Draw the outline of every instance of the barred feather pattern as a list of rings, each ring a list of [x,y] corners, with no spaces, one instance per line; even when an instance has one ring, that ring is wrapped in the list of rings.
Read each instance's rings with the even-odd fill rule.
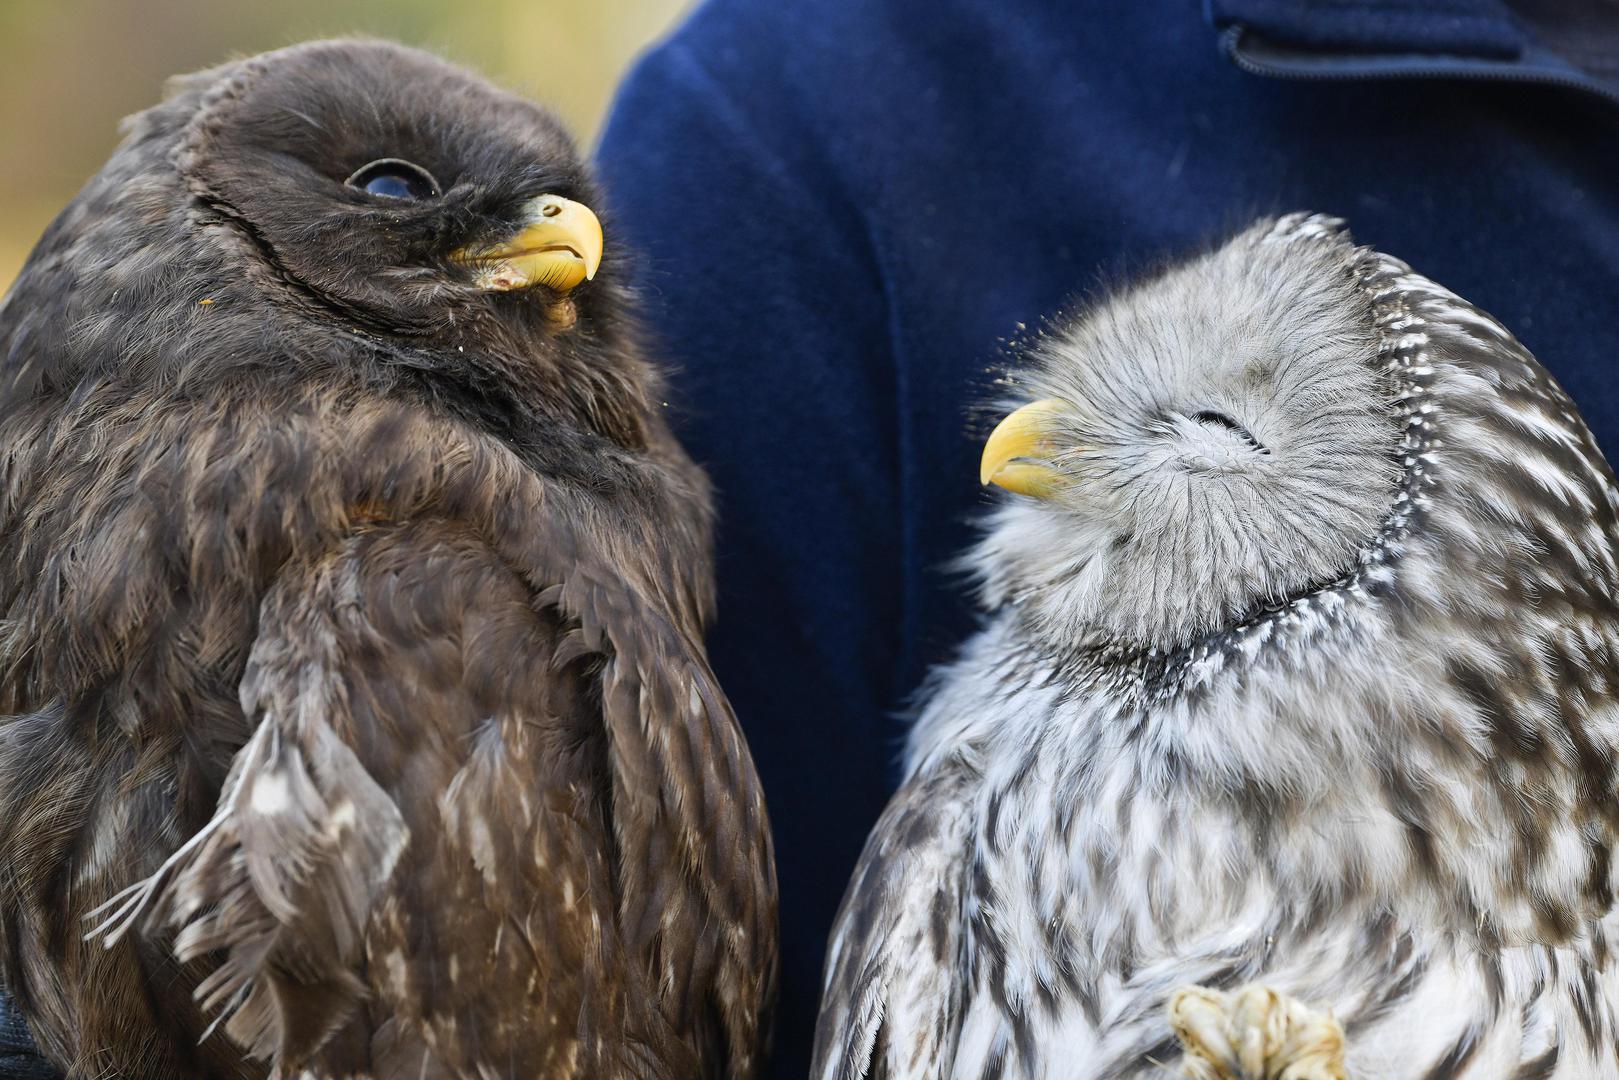
[[[1234,988],[1254,980],[1337,1015],[1347,1033],[1349,1074],[1361,1080],[1599,1078],[1619,1071],[1619,969],[1613,850],[1619,822],[1619,497],[1612,472],[1564,391],[1500,323],[1393,258],[1347,244],[1330,218],[1293,216],[1260,228],[1267,244],[1336,243],[1376,327],[1376,366],[1391,387],[1400,474],[1380,525],[1341,574],[1176,647],[1140,647],[1100,633],[1062,637],[1028,592],[1002,594],[985,629],[929,685],[906,755],[907,779],[868,844],[832,936],[814,1072],[818,1079],[1169,1076],[1180,1057],[1164,1008],[1176,987]]]

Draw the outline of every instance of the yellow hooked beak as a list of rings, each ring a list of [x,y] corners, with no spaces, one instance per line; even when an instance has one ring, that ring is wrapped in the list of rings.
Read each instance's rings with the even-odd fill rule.
[[[453,260],[476,266],[478,287],[494,291],[509,291],[544,285],[564,294],[595,275],[603,255],[604,241],[600,221],[586,205],[555,195],[541,195],[528,204],[527,224],[509,240],[490,246],[464,248],[454,253]]]
[[[995,484],[1012,492],[1039,498],[1048,498],[1058,490],[1062,478],[1057,470],[1039,460],[1047,456],[1053,449],[1050,438],[1053,417],[1067,409],[1065,403],[1055,399],[1045,399],[1023,406],[1002,419],[986,442],[981,461],[980,479],[982,484]]]

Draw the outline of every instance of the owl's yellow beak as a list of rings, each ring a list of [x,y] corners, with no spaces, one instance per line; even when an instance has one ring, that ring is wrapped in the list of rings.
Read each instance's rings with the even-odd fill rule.
[[[982,484],[994,484],[1012,492],[1038,498],[1048,498],[1057,491],[1061,480],[1060,472],[1041,461],[1053,449],[1050,437],[1053,417],[1067,409],[1065,403],[1055,399],[1045,399],[1023,406],[1002,419],[986,442],[981,460],[980,479]]]
[[[544,285],[564,294],[595,275],[603,255],[604,241],[600,220],[586,205],[555,195],[542,195],[528,203],[528,223],[509,240],[490,246],[463,248],[453,254],[452,259],[475,266],[478,287],[494,291],[508,291]]]

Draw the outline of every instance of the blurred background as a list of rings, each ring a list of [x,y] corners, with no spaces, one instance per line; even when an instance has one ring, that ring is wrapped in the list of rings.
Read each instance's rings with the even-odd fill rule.
[[[503,86],[548,104],[564,118],[584,145],[591,145],[619,76],[639,52],[673,25],[693,0],[277,0],[253,3],[224,0],[0,0],[0,293],[6,289],[45,225],[106,158],[116,143],[118,120],[158,100],[167,76],[313,37],[361,33],[421,46],[476,69]]]

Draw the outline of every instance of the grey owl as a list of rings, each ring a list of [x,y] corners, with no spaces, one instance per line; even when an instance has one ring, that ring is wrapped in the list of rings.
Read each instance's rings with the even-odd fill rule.
[[[970,557],[986,625],[928,685],[905,753],[904,782],[870,837],[831,938],[814,1073],[817,1078],[1157,1078],[1184,1064],[1165,1008],[1178,987],[1264,985],[1338,1017],[1356,1080],[1616,1076],[1615,901],[1619,771],[1619,500],[1612,472],[1565,392],[1500,323],[1390,256],[1355,246],[1335,219],[1297,215],[1265,222],[1078,317],[1061,317],[1026,344],[1022,404],[990,436],[983,477],[1011,490]]]

